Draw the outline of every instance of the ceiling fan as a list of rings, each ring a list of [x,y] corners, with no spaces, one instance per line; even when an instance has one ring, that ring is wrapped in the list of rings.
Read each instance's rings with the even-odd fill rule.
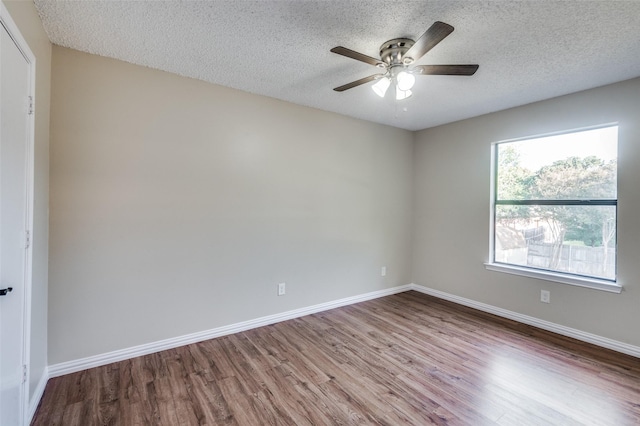
[[[331,52],[370,64],[383,69],[385,73],[375,74],[332,89],[341,92],[375,80],[379,80],[371,88],[381,97],[384,97],[391,83],[395,82],[397,100],[407,99],[412,94],[411,89],[415,82],[415,75],[447,75],[470,76],[474,74],[480,66],[476,64],[460,65],[422,65],[410,66],[444,39],[455,29],[452,25],[437,21],[416,41],[405,38],[392,39],[384,43],[380,48],[380,60],[341,46],[334,47]]]

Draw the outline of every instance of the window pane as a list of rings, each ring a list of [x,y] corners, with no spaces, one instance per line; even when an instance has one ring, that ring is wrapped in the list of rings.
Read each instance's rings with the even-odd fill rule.
[[[616,234],[616,206],[519,206],[499,205],[496,207],[495,240],[495,262],[499,262],[547,270],[615,280]]]
[[[617,126],[513,142],[502,143],[497,146],[497,200],[580,200],[617,199]]]

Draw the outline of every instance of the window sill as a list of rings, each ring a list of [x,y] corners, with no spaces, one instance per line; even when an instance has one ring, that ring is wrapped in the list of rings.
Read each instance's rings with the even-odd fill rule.
[[[610,281],[584,277],[572,276],[551,272],[504,264],[489,263],[485,263],[485,268],[489,270],[544,280],[594,289],[608,292],[621,293],[623,287],[616,283]]]

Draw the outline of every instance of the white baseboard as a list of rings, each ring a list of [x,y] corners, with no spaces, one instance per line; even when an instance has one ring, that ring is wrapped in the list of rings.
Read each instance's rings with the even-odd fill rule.
[[[190,344],[280,322],[319,312],[407,291],[412,289],[411,284],[367,293],[277,314],[272,315],[212,329],[132,347],[114,351],[107,353],[61,363],[48,366],[49,378],[56,377],[128,359]]]
[[[46,366],[43,372],[31,398],[29,402],[27,417],[27,424],[30,424],[34,416],[44,392],[49,378],[50,378],[48,370]]]
[[[52,365],[48,367],[48,375],[46,379],[63,375],[169,349],[276,323],[323,311],[364,301],[412,290],[416,291],[516,321],[580,340],[640,358],[640,347],[635,346],[525,315],[415,284],[410,284],[367,293],[277,314],[203,331],[110,352],[80,359]],[[44,391],[46,380],[39,382],[38,391],[42,387],[40,394]],[[34,394],[33,401],[40,401],[36,398]]]
[[[46,368],[37,386],[29,405],[29,422],[31,420],[43,395],[48,379],[132,358],[235,333],[284,321],[319,312],[378,298],[411,290],[426,294],[496,315],[599,346],[640,358],[640,347],[635,346],[553,323],[440,291],[416,284],[408,284],[319,304],[278,314],[263,317],[213,329],[141,345],[94,356],[52,365]]]
[[[607,338],[550,322],[493,306],[440,291],[416,284],[410,284],[408,287],[413,290],[442,299],[466,306],[532,326],[592,344],[636,357],[640,358],[640,347]]]

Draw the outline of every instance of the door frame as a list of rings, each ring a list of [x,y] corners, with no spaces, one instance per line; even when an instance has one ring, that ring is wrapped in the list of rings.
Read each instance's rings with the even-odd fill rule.
[[[22,351],[22,365],[26,366],[25,377],[21,392],[20,416],[25,424],[30,424],[30,407],[30,360],[31,326],[31,302],[32,280],[33,228],[34,184],[35,106],[35,83],[36,59],[29,46],[10,15],[4,4],[0,0],[0,23],[5,29],[27,62],[29,74],[28,78],[29,114],[27,120],[26,184],[26,193],[25,242],[29,244],[25,251],[24,289],[23,310]]]

